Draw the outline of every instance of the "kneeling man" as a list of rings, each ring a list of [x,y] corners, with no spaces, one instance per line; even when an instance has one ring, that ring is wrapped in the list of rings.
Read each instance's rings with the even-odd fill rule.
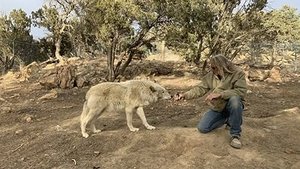
[[[208,93],[205,99],[206,103],[210,105],[210,109],[204,115],[197,126],[198,130],[202,133],[206,133],[211,131],[216,128],[221,127],[225,122],[230,129],[231,140],[230,145],[235,148],[241,148],[242,144],[240,140],[241,135],[242,115],[243,110],[244,106],[243,103],[247,90],[247,85],[245,77],[245,73],[225,57],[222,55],[216,55],[211,57],[209,62],[211,71],[203,77],[202,81],[199,85],[183,94],[179,94],[175,95],[174,100],[186,99],[190,99],[203,96]]]

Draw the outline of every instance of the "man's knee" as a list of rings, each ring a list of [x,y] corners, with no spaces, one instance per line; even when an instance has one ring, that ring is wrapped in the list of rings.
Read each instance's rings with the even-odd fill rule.
[[[203,126],[198,125],[197,128],[200,133],[204,133],[204,134],[209,132],[210,130],[207,128],[201,127]]]
[[[236,109],[242,106],[242,101],[240,97],[238,96],[234,96],[230,97],[230,98],[228,102],[229,106],[232,108]]]

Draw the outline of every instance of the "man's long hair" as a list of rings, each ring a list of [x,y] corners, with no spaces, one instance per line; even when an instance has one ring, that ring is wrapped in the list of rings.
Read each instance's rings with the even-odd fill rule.
[[[210,64],[216,66],[219,72],[219,76],[220,74],[223,78],[225,73],[230,73],[230,74],[234,72],[237,69],[235,65],[223,55],[221,54],[217,54],[219,55],[215,55],[210,58]]]

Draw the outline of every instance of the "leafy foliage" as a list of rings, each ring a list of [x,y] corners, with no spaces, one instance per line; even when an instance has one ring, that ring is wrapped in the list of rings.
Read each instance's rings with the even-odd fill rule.
[[[93,57],[106,56],[108,71],[107,79],[112,82],[123,73],[133,58],[144,58],[149,50],[154,48],[156,43],[162,41],[170,49],[177,52],[188,60],[197,64],[213,54],[221,53],[233,60],[240,52],[248,52],[252,59],[260,58],[266,44],[270,46],[271,55],[275,56],[275,47],[279,44],[292,44],[292,50],[297,55],[299,39],[300,19],[295,9],[286,6],[279,10],[265,11],[267,0],[189,0],[101,0],[48,0],[42,8],[32,12],[32,18],[27,17],[25,12],[18,10],[13,11],[9,16],[0,17],[0,62],[7,67],[13,65],[16,58],[26,63],[36,60],[41,60],[47,57],[55,57],[63,62],[65,57],[73,56],[84,57],[88,56]],[[50,34],[36,42],[30,34],[31,24],[47,29]]]
[[[209,55],[218,53],[222,53],[229,57],[234,58],[244,45],[248,43],[253,37],[260,33],[259,29],[262,17],[261,12],[267,2],[263,0],[259,1],[240,1],[236,0],[230,1],[206,0],[199,1],[195,0],[190,1],[176,0],[169,9],[170,10],[169,17],[173,19],[173,24],[168,27],[166,37],[167,45],[178,51],[192,61],[198,64],[202,54]],[[178,11],[182,11],[179,14]]]
[[[0,61],[3,66],[3,72],[5,72],[13,67],[13,66],[16,61],[21,64],[22,63],[28,63],[34,61],[30,56],[34,56],[36,51],[32,48],[34,41],[32,36],[30,35],[31,21],[24,11],[20,10],[12,10],[8,16],[4,16],[0,18],[0,45],[2,49],[0,52]]]
[[[122,1],[98,0],[91,1],[86,7],[84,19],[87,26],[91,28],[91,34],[95,35],[98,45],[100,51],[101,49],[108,58],[108,65],[109,73],[108,78],[111,82],[120,74],[124,71],[135,55],[144,55],[143,47],[147,46],[157,38],[156,30],[161,24],[165,22],[163,12],[163,5],[166,5],[161,1],[156,1],[152,0],[143,2],[134,0]],[[116,65],[114,64],[116,55],[120,55],[119,61]]]

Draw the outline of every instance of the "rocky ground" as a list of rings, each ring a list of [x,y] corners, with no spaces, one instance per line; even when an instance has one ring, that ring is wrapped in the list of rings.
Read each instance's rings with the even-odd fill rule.
[[[144,128],[137,116],[134,116],[134,126],[140,127],[140,131],[134,133],[129,131],[126,125],[125,114],[104,114],[97,122],[97,127],[104,131],[85,139],[80,135],[79,119],[85,94],[89,87],[66,89],[56,88],[52,90],[46,89],[36,81],[21,81],[12,74],[0,77],[0,168],[18,168],[22,169],[29,168],[41,168],[80,169],[84,168],[97,169],[195,169],[203,168],[208,169],[239,169],[243,168],[250,169],[262,168],[267,169],[300,169],[300,111],[299,107],[300,99],[300,79],[280,83],[250,82],[244,119],[242,136],[243,148],[239,150],[230,147],[228,130],[223,127],[207,134],[200,134],[195,127],[207,107],[201,98],[193,100],[175,102],[171,100],[158,102],[145,108],[145,112],[149,123],[157,127],[157,130],[149,131]],[[169,75],[154,77],[158,82],[164,86],[173,94],[179,91],[185,91],[198,83],[197,78],[191,74],[183,74],[181,76]]]

